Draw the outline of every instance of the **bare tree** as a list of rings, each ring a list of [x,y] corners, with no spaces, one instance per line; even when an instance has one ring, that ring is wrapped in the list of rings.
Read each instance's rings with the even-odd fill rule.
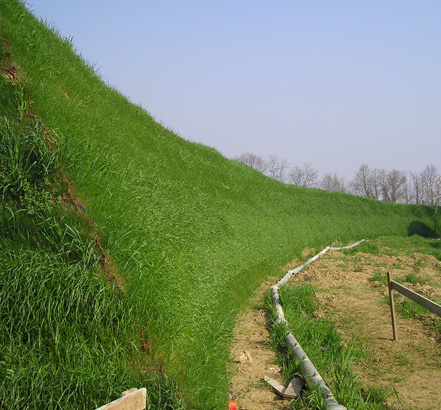
[[[280,179],[278,179],[282,182],[285,182],[286,180],[286,173],[290,166],[287,160],[282,158],[281,158],[279,162],[280,164]]]
[[[320,185],[321,189],[329,191],[346,192],[346,189],[345,184],[343,179],[339,178],[337,174],[335,172],[334,175],[330,174],[325,174],[320,183]]]
[[[354,178],[350,184],[350,189],[351,193],[361,196],[389,202],[395,202],[423,204],[430,206],[434,203],[434,188],[438,173],[436,167],[432,165],[426,167],[423,172],[417,174],[410,172],[406,173],[398,170],[387,171],[381,168],[370,169],[367,164],[362,164]]]
[[[270,177],[279,181],[284,182],[286,177],[285,175],[289,165],[287,161],[276,156],[269,156],[269,158],[267,162],[267,165],[266,174]]]
[[[372,198],[378,200],[382,199],[383,184],[382,180],[383,181],[386,173],[384,169],[375,168],[371,170],[371,186]]]
[[[425,187],[425,189],[429,191],[429,194],[432,199],[432,203],[431,204],[434,208],[434,231],[436,235],[437,227],[437,219],[438,207],[440,206],[441,202],[441,176],[437,176],[432,183]]]
[[[237,157],[234,158],[234,159],[243,163],[261,172],[265,172],[268,166],[268,165],[265,160],[261,157],[257,155],[247,152],[246,152]]]
[[[423,171],[420,176],[421,180],[421,188],[420,199],[422,204],[429,206],[434,206],[437,201],[437,193],[435,187],[436,187],[439,176],[436,166],[432,165],[428,165]]]
[[[413,174],[409,173],[410,177],[406,177],[406,185],[404,189],[405,193],[405,195],[404,202],[407,204],[413,203],[414,199],[413,190],[413,184],[412,175]]]
[[[405,190],[407,187],[407,179],[405,173],[394,169],[387,174],[385,180],[386,184],[384,188],[385,200],[394,203],[403,201],[405,197]]]
[[[247,152],[234,158],[274,179],[303,187],[318,187],[329,191],[350,192],[356,195],[389,202],[415,203],[435,207],[435,225],[436,223],[437,211],[440,204],[441,178],[435,165],[426,166],[423,172],[418,174],[401,172],[395,169],[389,172],[382,168],[376,168],[370,169],[367,164],[361,164],[353,180],[347,186],[344,180],[336,174],[325,174],[321,181],[317,183],[318,173],[309,163],[304,163],[303,167],[297,166],[293,167],[287,176],[289,165],[285,159],[270,155],[266,161],[260,156]]]
[[[296,166],[290,171],[289,176],[289,182],[297,186],[311,188],[317,186],[318,171],[312,168],[312,167],[309,163],[305,163],[302,168],[298,166]]]
[[[410,178],[412,182],[412,197],[414,200],[416,204],[420,204],[421,200],[422,190],[422,185],[423,185],[422,181],[421,174],[415,174],[411,172],[410,173]]]
[[[356,195],[369,198],[375,198],[374,192],[375,180],[374,182],[375,174],[369,168],[367,164],[361,164],[359,169],[353,180],[351,181],[350,186],[351,192]]]
[[[351,193],[360,196],[378,200],[388,198],[387,179],[387,172],[383,169],[376,168],[370,169],[367,164],[361,164],[354,178],[349,185]]]

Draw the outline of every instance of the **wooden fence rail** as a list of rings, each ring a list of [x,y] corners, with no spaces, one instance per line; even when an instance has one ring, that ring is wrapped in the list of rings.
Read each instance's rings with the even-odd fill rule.
[[[397,340],[396,323],[394,303],[393,295],[392,291],[394,290],[421,306],[440,317],[441,317],[441,306],[438,304],[411,290],[404,286],[392,280],[389,272],[387,272],[388,285],[390,304],[392,322],[393,334],[393,340]]]

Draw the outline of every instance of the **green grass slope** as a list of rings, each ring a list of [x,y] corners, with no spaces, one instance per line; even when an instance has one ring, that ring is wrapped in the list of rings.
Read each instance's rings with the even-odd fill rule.
[[[107,363],[107,373],[123,384],[142,381],[142,369],[133,377],[130,366],[136,370],[139,353],[139,336],[133,330],[133,323],[144,329],[157,361],[164,360],[166,373],[176,382],[189,408],[225,408],[227,399],[226,365],[233,321],[238,310],[245,305],[251,292],[267,276],[278,272],[279,268],[307,246],[321,248],[338,239],[344,242],[383,235],[407,235],[410,226],[431,224],[431,212],[421,207],[388,204],[337,193],[303,189],[272,180],[238,162],[226,159],[214,149],[185,141],[159,124],[145,111],[105,84],[72,49],[71,44],[40,23],[18,1],[4,1],[0,3],[1,36],[7,38],[9,47],[36,111],[57,138],[60,153],[59,160],[85,210],[85,216],[94,220],[115,272],[124,279],[126,287],[118,313],[118,322],[129,329],[115,333],[114,353],[95,361]],[[62,366],[67,378],[83,381],[97,375],[93,368],[76,372],[72,356],[76,354],[75,343]],[[109,286],[93,284],[93,266],[78,276],[90,275],[78,292],[101,295]],[[82,388],[69,387],[67,392],[72,408],[82,407],[86,400]],[[116,382],[108,385],[109,394],[116,398],[121,391]],[[54,354],[55,346],[43,352],[38,360],[43,363]],[[8,99],[2,98],[2,116],[11,114]],[[73,324],[63,337],[80,332]],[[115,50],[115,58],[130,58],[121,50]],[[103,349],[98,336],[93,336],[96,350]],[[27,252],[39,246],[38,242],[26,245]],[[162,385],[166,395],[174,394],[168,385]],[[155,405],[175,409],[169,401]],[[10,364],[12,359],[2,356],[0,361]],[[93,333],[94,320],[92,314],[89,331]],[[45,270],[52,270],[50,262]],[[114,365],[118,372],[109,370]],[[6,247],[0,248],[4,256]]]

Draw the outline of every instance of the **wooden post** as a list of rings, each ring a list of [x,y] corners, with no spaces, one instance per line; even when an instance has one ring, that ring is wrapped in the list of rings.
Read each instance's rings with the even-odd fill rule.
[[[393,340],[396,341],[397,339],[396,324],[395,313],[394,302],[392,284],[390,272],[387,272],[388,287],[390,303],[391,316],[393,333]]]

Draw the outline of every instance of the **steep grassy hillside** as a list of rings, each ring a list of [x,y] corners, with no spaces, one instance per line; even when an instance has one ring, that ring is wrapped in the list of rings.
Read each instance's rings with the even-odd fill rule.
[[[165,361],[165,373],[179,384],[180,394],[190,408],[225,408],[227,397],[226,365],[233,321],[238,310],[245,305],[251,292],[265,277],[278,272],[280,266],[301,253],[305,246],[321,248],[337,239],[343,242],[391,234],[408,235],[409,226],[430,224],[430,212],[422,207],[387,204],[342,194],[297,188],[274,181],[240,163],[226,159],[214,149],[185,141],[159,124],[146,112],[103,83],[90,66],[74,53],[70,44],[39,22],[17,1],[2,1],[0,5],[1,35],[8,40],[8,46],[19,69],[22,86],[31,90],[20,101],[30,98],[32,106],[56,140],[62,169],[72,183],[74,194],[85,208],[84,218],[92,218],[110,260],[112,273],[124,282],[123,305],[114,315],[125,330],[114,334],[119,355],[100,356],[99,362],[108,360],[108,377],[126,384],[142,381],[144,369],[140,368],[139,335],[132,326],[142,329],[158,363]],[[76,371],[73,364],[76,351],[72,350],[64,357],[74,356],[63,362],[63,371],[68,379],[79,380],[77,388],[61,383],[51,388],[68,395],[73,408],[81,407],[84,400],[83,381],[97,376],[93,369]],[[89,280],[78,292],[101,294],[109,289],[93,284],[93,263],[88,269]],[[14,104],[9,104],[10,98],[2,98],[2,116],[17,117]],[[39,361],[61,365],[59,361],[50,362],[54,349],[50,348],[40,353]],[[8,355],[0,358],[8,367],[24,366],[24,361],[12,362]],[[115,398],[121,391],[113,381],[107,388]],[[82,333],[93,332],[93,314]],[[3,202],[3,223],[12,223]],[[97,350],[103,350],[99,337],[91,337]],[[38,240],[26,245],[30,252],[39,247]],[[170,385],[161,385],[166,395],[174,395]],[[78,332],[73,324],[64,337]],[[131,58],[115,50],[115,58]],[[94,402],[107,396],[103,394],[86,402]],[[10,251],[17,257],[22,254],[16,249]],[[171,404],[158,403],[165,408],[173,408]],[[121,370],[111,372],[112,365]],[[149,375],[145,382],[153,385]],[[53,270],[49,263],[45,269]]]

